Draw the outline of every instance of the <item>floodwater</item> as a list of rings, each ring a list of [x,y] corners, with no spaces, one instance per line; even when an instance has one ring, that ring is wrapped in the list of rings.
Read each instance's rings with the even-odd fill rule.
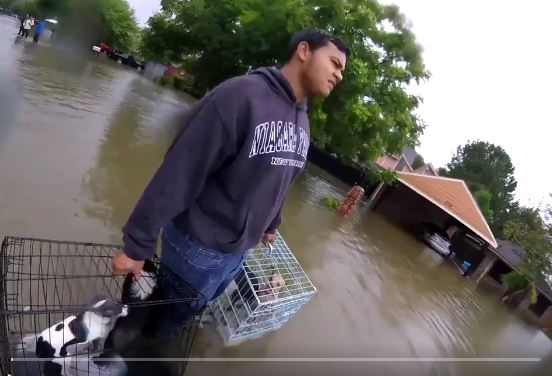
[[[280,330],[260,339],[224,349],[213,332],[205,328],[197,336],[192,355],[197,357],[272,358],[327,358],[323,361],[294,362],[289,361],[190,362],[187,375],[202,375],[209,371],[227,375],[342,374],[487,375],[550,375],[552,367],[552,341],[539,330],[527,324],[500,302],[496,295],[460,276],[458,271],[438,255],[363,206],[351,219],[338,219],[320,204],[320,197],[327,193],[343,196],[347,186],[311,164],[292,189],[286,204],[281,232],[318,290],[314,298]],[[186,95],[158,86],[135,72],[110,61],[72,54],[70,50],[43,42],[37,46],[30,41],[16,43],[17,21],[0,15],[0,235],[18,235],[63,240],[120,243],[120,229],[145,185],[159,163],[177,128],[179,118],[192,101]],[[339,361],[335,358],[371,358],[361,361]],[[416,363],[412,358],[427,358]]]

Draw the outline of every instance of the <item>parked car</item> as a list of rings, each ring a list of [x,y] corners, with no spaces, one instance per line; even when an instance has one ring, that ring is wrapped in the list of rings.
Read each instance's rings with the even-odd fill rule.
[[[132,68],[136,69],[140,71],[144,69],[145,65],[141,62],[137,61],[133,55],[130,55],[127,59],[127,65]]]
[[[117,49],[114,49],[107,55],[112,59],[123,65],[127,65],[132,68],[136,69],[140,71],[144,69],[144,63],[137,61],[135,57],[130,53],[123,52]]]
[[[440,229],[439,227],[432,223],[422,223],[420,237],[422,241],[423,241],[433,249],[443,256],[446,257],[450,256],[451,251],[450,248],[450,242],[445,232]]]
[[[129,54],[125,54],[125,53],[117,49],[112,49],[111,52],[108,53],[109,58],[110,58],[122,64],[126,64],[128,59]]]
[[[448,257],[450,254],[450,242],[444,237],[437,233],[429,234],[431,233],[425,233],[424,238],[425,242],[432,248],[443,256]]]

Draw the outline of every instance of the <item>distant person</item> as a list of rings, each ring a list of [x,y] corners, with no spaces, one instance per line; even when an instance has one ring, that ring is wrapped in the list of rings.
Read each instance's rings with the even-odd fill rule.
[[[34,23],[32,19],[29,17],[24,20],[23,25],[24,31],[22,36],[26,39],[28,37],[29,33],[30,30]]]
[[[21,19],[20,28],[18,34],[18,36],[23,36],[24,34],[24,24],[25,20],[28,18],[28,15],[22,18]]]
[[[34,43],[38,43],[40,37],[43,32],[44,32],[45,28],[45,21],[40,19],[36,25],[35,32],[33,40]]]

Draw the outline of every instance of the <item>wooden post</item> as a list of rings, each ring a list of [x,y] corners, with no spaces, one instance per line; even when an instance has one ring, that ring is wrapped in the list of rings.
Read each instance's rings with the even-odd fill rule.
[[[487,253],[484,258],[476,269],[473,273],[473,275],[476,279],[477,284],[481,283],[490,271],[495,264],[498,258],[491,251],[487,251]]]
[[[369,200],[368,204],[368,208],[370,209],[374,209],[378,200],[379,200],[385,188],[385,184],[381,181],[379,184],[372,194]]]
[[[539,320],[544,327],[548,329],[552,329],[552,306],[551,304],[541,316]]]

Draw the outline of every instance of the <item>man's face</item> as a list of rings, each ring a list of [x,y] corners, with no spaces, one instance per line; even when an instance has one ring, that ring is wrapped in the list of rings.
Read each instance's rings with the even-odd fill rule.
[[[346,60],[346,54],[340,50],[332,43],[328,42],[325,46],[319,48],[314,51],[308,51],[304,67],[303,83],[307,91],[307,95],[310,97],[316,96],[327,97],[331,92],[343,79],[342,72],[345,68]]]

